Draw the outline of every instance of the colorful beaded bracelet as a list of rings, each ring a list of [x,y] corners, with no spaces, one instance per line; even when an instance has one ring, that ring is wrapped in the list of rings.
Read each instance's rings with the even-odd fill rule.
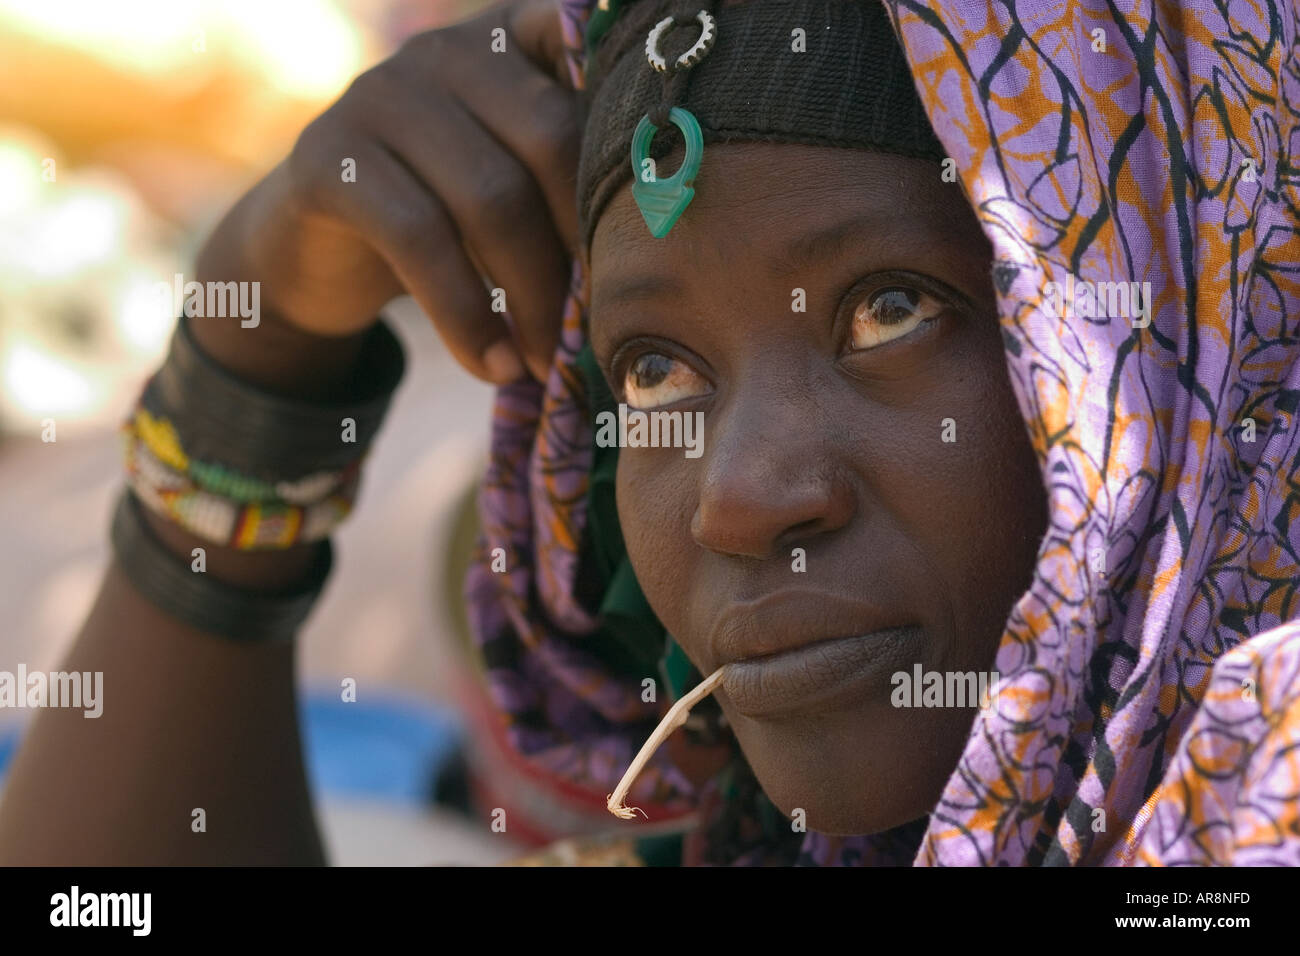
[[[323,499],[337,489],[356,466],[355,462],[346,468],[317,472],[294,481],[281,480],[273,482],[242,474],[221,464],[198,461],[185,453],[175,428],[167,418],[153,415],[142,403],[123,428],[138,437],[159,461],[177,472],[190,478],[199,488],[216,495],[242,502],[257,502],[278,499],[292,504],[307,505]]]
[[[184,316],[178,322],[166,361],[146,384],[121,431],[128,484],[141,504],[209,542],[241,550],[281,549],[326,538],[351,512],[363,462],[406,365],[401,343],[383,321],[376,322],[360,352],[348,396],[319,404],[274,394],[235,377],[201,351]]]
[[[402,345],[381,319],[367,336],[343,398],[316,404],[272,393],[237,378],[200,350],[184,317],[179,320],[166,361],[146,385],[121,430],[127,481],[114,516],[112,542],[118,564],[148,602],[201,631],[244,642],[291,641],[320,594],[333,564],[330,534],[350,512],[359,486],[361,468],[406,366]],[[281,549],[309,542],[315,557],[304,579],[285,591],[269,593],[229,586],[199,571],[156,539],[143,517],[146,508],[182,527],[200,539],[240,550]]]
[[[328,536],[350,513],[359,482],[362,459],[358,460],[341,473],[335,491],[316,501],[303,505],[276,498],[246,501],[212,492],[159,458],[142,437],[128,425],[122,428],[127,479],[142,504],[209,542],[241,550],[283,549],[301,543],[318,541]]]

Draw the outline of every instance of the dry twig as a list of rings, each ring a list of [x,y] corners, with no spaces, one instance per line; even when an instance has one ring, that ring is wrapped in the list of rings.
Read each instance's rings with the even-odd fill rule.
[[[685,723],[693,706],[713,692],[720,685],[725,665],[717,670],[680,699],[675,702],[653,733],[640,750],[623,776],[613,794],[608,796],[607,807],[608,811],[622,819],[632,819],[636,813],[646,814],[638,808],[629,808],[623,804],[634,781],[655,751],[670,734]]]

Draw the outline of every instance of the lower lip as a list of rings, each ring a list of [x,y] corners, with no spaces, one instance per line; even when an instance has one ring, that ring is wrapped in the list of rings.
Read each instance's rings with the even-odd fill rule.
[[[775,655],[731,662],[724,672],[721,688],[734,709],[747,717],[768,717],[792,713],[805,714],[867,697],[884,675],[909,666],[920,658],[920,650],[924,637],[921,627],[909,626],[884,630],[865,635],[820,642]]]

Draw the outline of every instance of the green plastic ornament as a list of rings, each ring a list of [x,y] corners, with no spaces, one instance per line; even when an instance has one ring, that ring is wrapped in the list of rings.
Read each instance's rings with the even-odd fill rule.
[[[642,117],[634,133],[631,148],[631,158],[633,169],[633,196],[652,234],[657,238],[667,235],[695,196],[693,184],[698,173],[704,145],[701,127],[692,113],[680,107],[672,107],[668,118],[682,131],[685,142],[685,156],[679,169],[670,177],[661,179],[654,175],[654,162],[649,156],[650,144],[658,128],[651,121],[648,114]]]

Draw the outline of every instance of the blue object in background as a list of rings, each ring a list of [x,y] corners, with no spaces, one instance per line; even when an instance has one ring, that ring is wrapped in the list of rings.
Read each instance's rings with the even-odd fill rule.
[[[0,781],[2,781],[8,766],[16,751],[20,737],[20,732],[17,726],[8,725],[0,729]]]
[[[299,698],[299,716],[309,780],[314,794],[368,797],[420,807],[432,803],[435,786],[441,774],[451,766],[461,750],[465,729],[454,711],[403,694],[366,692],[364,702],[343,702],[339,686],[303,689]],[[12,723],[0,728],[0,782],[17,749],[22,727]]]
[[[465,731],[455,712],[422,699],[394,693],[378,695],[369,690],[360,702],[344,702],[338,684],[302,692],[299,708],[308,773],[313,792],[328,795],[368,796],[416,806],[431,804],[436,780],[461,751]]]

